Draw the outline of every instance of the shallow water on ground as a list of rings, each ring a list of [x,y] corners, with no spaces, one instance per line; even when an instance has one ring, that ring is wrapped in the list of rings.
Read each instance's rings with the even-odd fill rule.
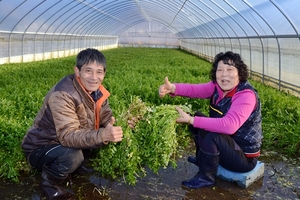
[[[175,170],[172,166],[160,170],[158,174],[154,174],[149,170],[147,170],[147,176],[138,180],[136,185],[130,186],[125,183],[123,179],[112,181],[102,178],[98,172],[85,173],[79,171],[72,176],[73,185],[65,185],[69,190],[74,192],[77,200],[97,200],[95,199],[112,200],[117,199],[124,200],[145,200],[152,199],[161,200],[216,199],[245,200],[265,199],[270,200],[278,199],[291,200],[300,199],[300,171],[299,160],[288,158],[275,152],[263,152],[259,159],[265,163],[265,167],[264,176],[251,185],[247,188],[242,188],[233,182],[230,182],[217,178],[215,186],[199,189],[189,190],[181,187],[181,181],[191,178],[197,173],[197,167],[186,161],[187,156],[192,152],[187,151],[182,158],[178,158]],[[42,200],[46,199],[44,195],[39,188],[39,183],[41,179],[40,174],[36,173],[29,176],[21,176],[19,184],[3,181],[0,184],[0,194],[1,200],[21,199],[36,200]]]

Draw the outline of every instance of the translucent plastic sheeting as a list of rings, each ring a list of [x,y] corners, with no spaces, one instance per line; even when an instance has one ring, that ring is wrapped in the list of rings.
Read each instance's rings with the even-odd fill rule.
[[[0,0],[0,31],[19,32],[34,32],[64,34],[97,35],[103,35],[118,36],[126,30],[137,24],[145,22],[154,21],[160,23],[168,28],[180,38],[185,38],[240,37],[263,36],[290,35],[298,35],[299,31],[300,22],[299,7],[299,0],[217,0],[171,0],[101,0],[12,0]]]
[[[156,48],[163,47],[174,48],[178,48],[179,46],[179,40],[175,34],[171,32],[168,28],[159,23],[155,22],[145,22],[136,25],[128,29],[122,33],[119,37],[119,46],[124,47],[122,46],[139,47],[139,46],[146,47],[151,47]]]

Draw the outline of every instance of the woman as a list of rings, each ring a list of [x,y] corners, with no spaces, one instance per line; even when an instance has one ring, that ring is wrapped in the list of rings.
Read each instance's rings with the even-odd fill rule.
[[[213,185],[215,181],[218,165],[220,165],[228,170],[236,172],[248,172],[255,168],[257,162],[257,158],[260,154],[262,136],[261,121],[261,107],[259,98],[257,92],[247,80],[248,76],[247,66],[242,60],[239,54],[228,51],[229,52],[217,54],[214,60],[210,74],[211,78],[210,82],[199,84],[170,83],[166,76],[165,83],[159,87],[159,96],[163,97],[168,94],[174,97],[179,96],[194,98],[210,99],[209,116],[206,116],[200,112],[196,112],[195,116],[191,116],[178,107],[177,110],[180,116],[177,120],[178,123],[185,123],[189,124],[196,146],[196,157],[192,156],[188,156],[188,161],[195,164],[199,167],[198,173],[192,178],[182,182],[183,186],[189,188],[200,188]]]

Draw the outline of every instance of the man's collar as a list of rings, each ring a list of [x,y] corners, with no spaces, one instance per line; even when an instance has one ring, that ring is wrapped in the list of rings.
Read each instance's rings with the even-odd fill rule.
[[[98,89],[95,91],[94,91],[90,94],[94,101],[94,102],[98,102],[96,101],[101,98],[103,96],[102,92]]]

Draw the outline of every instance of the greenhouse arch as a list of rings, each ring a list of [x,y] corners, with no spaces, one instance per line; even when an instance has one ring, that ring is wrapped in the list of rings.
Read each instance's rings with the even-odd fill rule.
[[[222,1],[216,0],[205,1],[201,0],[182,0],[170,1],[148,0],[108,0],[104,1],[94,0],[71,0],[67,1],[57,0],[0,0],[0,64],[20,62],[28,62],[75,55],[81,50],[88,47],[93,47],[101,50],[122,47],[178,48],[199,56],[211,61],[216,54],[222,51],[233,51],[241,54],[250,69],[252,77],[281,90],[285,90],[300,97],[300,70],[297,65],[300,61],[300,38],[299,34],[300,26],[300,15],[299,11],[300,5],[298,0],[226,0]]]

